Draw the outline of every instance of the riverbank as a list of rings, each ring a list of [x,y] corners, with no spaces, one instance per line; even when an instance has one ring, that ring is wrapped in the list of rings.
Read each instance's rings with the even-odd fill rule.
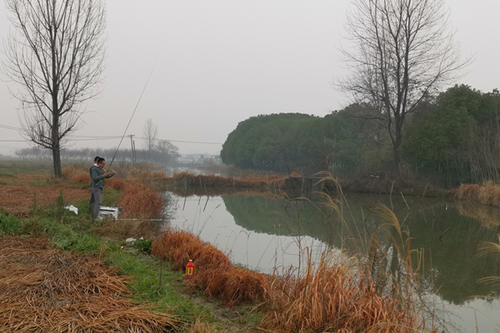
[[[150,256],[151,240],[145,240],[127,244],[122,237],[109,238],[104,228],[112,224],[116,228],[118,222],[104,221],[92,225],[88,211],[88,190],[83,190],[86,198],[81,197],[66,199],[64,195],[68,190],[81,188],[82,184],[77,179],[61,181],[54,187],[52,177],[44,174],[36,174],[37,184],[32,184],[30,175],[22,173],[8,173],[0,176],[0,180],[10,184],[0,183],[0,193],[5,188],[15,187],[18,191],[10,193],[13,199],[22,201],[22,193],[30,188],[37,193],[50,193],[50,198],[35,203],[24,195],[24,202],[18,210],[10,203],[0,202],[0,242],[7,245],[7,249],[2,248],[2,263],[9,262],[9,271],[0,270],[0,282],[9,282],[20,273],[16,280],[30,282],[11,285],[17,289],[0,288],[0,314],[9,316],[9,321],[1,320],[0,331],[12,331],[13,327],[38,327],[43,331],[50,331],[63,326],[81,330],[106,332],[128,330],[159,332],[254,332],[259,317],[250,308],[243,306],[226,309],[217,301],[189,292],[182,273],[171,269],[169,262],[163,262]],[[86,285],[91,289],[72,289],[71,300],[62,293],[57,292],[58,283],[71,281],[72,274],[77,274],[75,278],[92,277],[106,277],[106,281],[116,287],[113,292],[113,301],[127,306],[120,307],[103,305],[99,313],[92,312],[91,304],[97,304],[99,308],[110,297],[100,281]],[[24,293],[45,286],[56,287],[56,293],[42,293],[36,303],[12,305],[9,297],[14,297],[16,292]],[[104,205],[117,205],[126,196],[128,180],[124,180],[120,191],[110,186],[104,192]],[[50,264],[41,266],[31,260],[24,260],[16,254],[21,250],[30,256],[34,253],[57,263],[79,263],[76,273],[74,264],[51,268]],[[53,316],[52,306],[65,306],[62,316]],[[135,193],[139,199],[133,204],[150,201],[151,196]],[[78,215],[64,209],[64,204],[74,204],[79,211]],[[42,319],[34,317],[32,313],[39,313]],[[102,274],[101,268],[107,270],[106,276]],[[85,298],[90,294],[94,299]],[[157,192],[153,191],[157,197],[161,198]],[[138,235],[144,233],[138,229]],[[93,264],[85,266],[85,262]]]
[[[198,175],[187,172],[182,172],[159,180],[160,188],[166,191],[170,191],[182,196],[201,195],[217,195],[242,192],[246,191],[265,192],[292,198],[297,197],[312,197],[316,191],[331,194],[338,194],[339,184],[344,192],[377,194],[418,196],[423,197],[445,197],[450,195],[450,191],[436,186],[430,183],[410,182],[401,180],[397,181],[375,176],[349,180],[340,179],[333,181],[331,176],[324,172],[314,176],[306,177],[296,173],[288,175],[276,175],[264,177],[226,177],[210,175]]]
[[[194,327],[211,325],[211,329],[232,332],[254,331],[260,327],[272,331],[321,331],[333,329],[361,330],[383,328],[389,332],[410,331],[422,326],[411,309],[403,307],[403,303],[374,293],[369,280],[360,280],[356,273],[352,273],[352,267],[335,265],[326,260],[318,267],[310,266],[304,278],[298,278],[294,275],[282,276],[268,276],[234,267],[223,253],[212,247],[209,251],[197,250],[209,246],[189,234],[178,243],[167,241],[162,245],[172,246],[195,258],[198,272],[196,280],[186,284],[180,271],[188,257],[171,258],[168,248],[156,253],[161,260],[147,254],[163,239],[154,242],[140,241],[133,246],[120,241],[108,240],[96,235],[96,230],[106,225],[92,225],[89,221],[87,199],[73,202],[82,214],[77,216],[63,209],[64,194],[59,196],[56,203],[32,207],[19,218],[5,213],[0,216],[0,229],[3,236],[48,237],[51,246],[63,251],[70,251],[76,255],[88,255],[98,258],[125,275],[131,276],[128,285],[133,301],[142,304],[149,304],[150,310],[169,314],[181,331],[204,331]],[[105,192],[105,203],[112,205],[121,202],[127,191],[127,180],[116,189],[107,188]],[[320,304],[323,308],[317,310],[326,315],[318,318],[313,304]],[[76,178],[74,181],[62,186],[81,186]],[[193,243],[192,239],[196,245],[189,250],[183,251],[183,247]],[[296,303],[297,295],[304,295],[303,303]],[[333,286],[328,282],[334,275],[337,279]],[[145,196],[147,202],[151,202],[151,192]],[[310,308],[309,312],[301,312],[303,307]],[[201,279],[206,283],[196,284]],[[143,195],[135,193],[139,199]],[[202,297],[200,292],[209,297]],[[349,299],[347,303],[342,300]]]

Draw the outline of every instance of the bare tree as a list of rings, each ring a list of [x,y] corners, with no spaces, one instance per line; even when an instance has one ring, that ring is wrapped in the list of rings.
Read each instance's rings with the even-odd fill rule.
[[[15,96],[21,101],[24,112],[24,128],[31,141],[40,146],[52,150],[54,173],[56,177],[62,176],[60,152],[63,140],[75,127],[81,115],[77,106],[96,95],[95,87],[102,72],[103,54],[104,11],[101,0],[5,0],[11,15],[11,20],[18,33],[12,36],[7,50],[8,56],[8,70],[11,78],[23,87]]]
[[[354,75],[342,84],[344,88],[352,92],[358,101],[370,103],[377,110],[377,117],[384,122],[392,142],[394,163],[398,174],[400,170],[400,148],[403,140],[404,126],[407,115],[415,110],[421,102],[436,91],[440,85],[450,79],[453,73],[463,65],[458,60],[452,41],[452,34],[447,31],[447,14],[442,0],[354,0],[354,10],[348,20],[348,29],[354,45],[353,50],[344,52],[355,69]]]
[[[148,119],[145,124],[144,129],[144,135],[146,139],[146,147],[148,151],[149,152],[150,152],[154,149],[155,145],[155,141],[157,140],[158,132],[158,127],[153,123],[152,119]]]

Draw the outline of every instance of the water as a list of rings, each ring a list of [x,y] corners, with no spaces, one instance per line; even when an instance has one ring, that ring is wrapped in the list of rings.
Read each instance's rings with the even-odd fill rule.
[[[310,249],[314,261],[318,259],[322,251],[331,247],[340,261],[348,251],[366,253],[368,235],[384,228],[384,221],[374,208],[381,203],[393,208],[398,217],[403,230],[411,235],[411,249],[419,249],[422,259],[425,283],[433,291],[426,298],[434,304],[437,313],[452,324],[450,331],[475,332],[477,326],[480,332],[500,332],[500,289],[479,282],[479,279],[488,276],[500,276],[500,258],[493,256],[478,257],[477,249],[482,241],[498,242],[500,230],[500,210],[478,205],[470,205],[437,199],[395,198],[391,199],[387,196],[361,195],[348,195],[343,212],[344,222],[331,210],[317,202],[291,201],[259,195],[248,195],[238,194],[209,197],[192,196],[185,198],[171,194],[171,226],[188,231],[213,244],[226,253],[233,263],[270,274],[275,267],[284,269],[292,266],[298,269],[304,265],[303,249]],[[379,232],[383,244],[391,241],[383,238],[384,232]]]

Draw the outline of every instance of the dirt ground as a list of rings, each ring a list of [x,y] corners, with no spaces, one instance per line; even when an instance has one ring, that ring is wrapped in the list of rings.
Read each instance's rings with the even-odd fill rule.
[[[0,177],[0,209],[12,214],[19,216],[24,216],[30,212],[33,208],[46,206],[54,202],[62,191],[65,202],[76,202],[89,197],[89,189],[79,188],[62,181],[56,180],[52,177],[44,175],[29,174],[31,175],[15,175],[7,177]]]
[[[74,255],[51,248],[45,239],[13,237],[2,237],[0,243],[0,332],[157,332],[175,331],[176,322],[170,315],[162,313],[152,313],[145,308],[134,304],[130,299],[125,296],[128,292],[127,277],[117,275],[115,271],[93,257]]]

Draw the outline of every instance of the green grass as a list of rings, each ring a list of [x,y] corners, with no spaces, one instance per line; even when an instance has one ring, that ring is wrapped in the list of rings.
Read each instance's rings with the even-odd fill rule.
[[[198,318],[206,322],[212,322],[216,319],[206,309],[194,303],[188,298],[178,293],[177,290],[181,288],[185,288],[182,282],[183,278],[182,273],[171,271],[168,263],[162,263],[150,256],[139,254],[131,254],[115,249],[108,254],[107,261],[111,266],[119,268],[122,273],[132,276],[131,282],[129,286],[135,299],[141,302],[153,303],[156,310],[172,312],[180,317],[184,321],[193,322]]]
[[[35,173],[42,174],[53,174],[52,162],[47,160],[48,161],[24,160],[12,160],[0,160],[0,177],[14,177],[18,174],[31,174]]]

